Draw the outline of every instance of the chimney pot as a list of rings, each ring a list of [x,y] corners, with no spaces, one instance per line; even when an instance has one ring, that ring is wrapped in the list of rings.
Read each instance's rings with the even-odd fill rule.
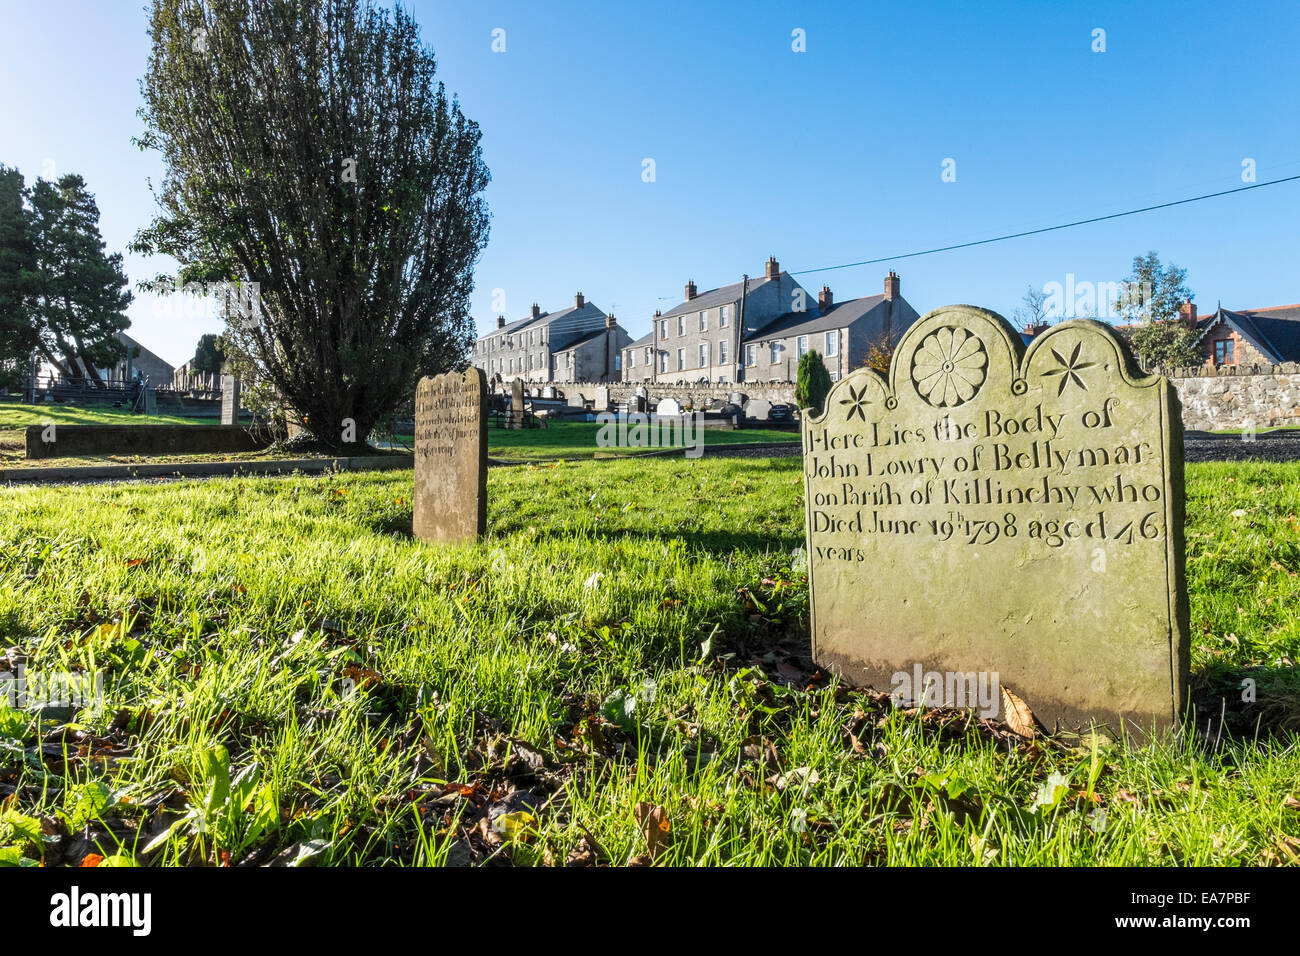
[[[779,278],[780,272],[780,267],[778,261],[773,257],[769,257],[766,266],[765,276],[769,279],[774,279]]]
[[[1193,300],[1189,299],[1180,306],[1180,318],[1184,324],[1190,327],[1195,326],[1197,319],[1197,308]]]
[[[884,296],[888,301],[900,297],[900,281],[898,275],[892,269],[885,280]]]
[[[830,309],[833,305],[833,295],[829,287],[824,285],[819,293],[819,309],[824,312]]]
[[[535,319],[541,316],[540,309],[538,304],[534,302],[531,307],[531,317]]]
[[[498,315],[497,320],[497,329],[505,328],[506,322],[504,315]]]
[[[612,330],[616,328],[616,319],[615,314],[611,313],[606,316],[606,328]]]
[[[575,296],[575,308],[580,309],[584,308],[585,302],[584,295],[579,291]]]
[[[697,293],[697,288],[693,280],[689,280],[685,287],[685,298],[689,301],[696,297]]]

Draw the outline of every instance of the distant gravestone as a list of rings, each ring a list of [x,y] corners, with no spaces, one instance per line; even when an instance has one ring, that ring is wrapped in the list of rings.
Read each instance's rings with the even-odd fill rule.
[[[1092,722],[1138,734],[1166,731],[1181,718],[1187,697],[1189,646],[1184,566],[1182,430],[1176,392],[1166,378],[1141,375],[1124,345],[1109,328],[1091,320],[1057,324],[1025,348],[1018,333],[998,314],[957,305],[932,312],[909,328],[895,350],[888,379],[860,368],[833,386],[821,417],[806,417],[803,426],[806,515],[814,657],[859,684],[912,690],[897,697],[973,707],[973,681],[997,685],[996,712],[1016,725],[1022,700],[1048,730],[1082,730]]]
[[[728,398],[728,404],[739,406],[743,408],[748,400],[748,396],[743,393],[737,391],[733,391]]]
[[[144,390],[144,411],[146,415],[156,415],[158,412],[156,391],[154,387],[150,386],[146,386]]]
[[[673,398],[666,398],[660,400],[656,408],[656,414],[660,416],[678,416],[682,414],[682,407],[679,401]]]
[[[770,417],[771,411],[771,402],[764,399],[751,399],[743,405],[744,418],[762,421],[766,421]]]
[[[593,407],[598,412],[603,412],[609,409],[610,405],[610,390],[608,386],[598,386],[595,390],[595,394],[593,400]]]
[[[525,411],[525,394],[523,380],[515,379],[512,384],[511,423],[511,427],[522,429]]]
[[[240,380],[232,375],[222,375],[221,380],[221,416],[220,421],[222,425],[238,425],[239,413],[241,401],[240,390]]]
[[[648,410],[648,394],[645,386],[638,386],[635,391],[631,410],[638,413],[646,413]]]
[[[582,409],[586,407],[586,400],[582,394],[575,392],[568,392],[566,396],[566,401],[567,407],[572,408]]]
[[[413,532],[417,538],[440,543],[472,541],[486,530],[487,397],[486,377],[481,369],[471,368],[464,372],[423,378],[417,387],[415,425],[415,479]]]

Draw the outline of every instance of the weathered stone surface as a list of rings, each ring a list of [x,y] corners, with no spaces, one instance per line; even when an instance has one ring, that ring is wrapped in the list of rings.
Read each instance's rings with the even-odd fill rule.
[[[666,398],[659,401],[656,407],[656,414],[660,416],[678,416],[682,414],[683,410],[679,401],[674,398]]]
[[[238,426],[187,425],[60,425],[52,426],[44,425],[27,426],[25,430],[25,453],[28,460],[58,457],[92,457],[114,455],[153,456],[252,452],[265,448],[272,441],[268,433],[254,434]]]
[[[765,399],[750,399],[744,404],[743,408],[745,417],[753,420],[762,421],[767,421],[770,416],[771,412],[772,403]]]
[[[934,310],[907,330],[895,351],[888,379],[861,368],[832,387],[823,416],[805,419],[803,428],[807,530],[814,650],[817,660],[857,682],[890,691],[903,683],[895,675],[917,673],[997,677],[997,684],[1023,699],[1048,729],[1082,729],[1095,722],[1136,735],[1167,729],[1180,718],[1186,697],[1189,651],[1183,544],[1182,434],[1176,393],[1166,378],[1142,376],[1123,344],[1106,326],[1088,320],[1064,323],[1037,337],[1027,350],[1013,327],[994,313],[964,305]],[[943,690],[946,704],[956,685],[950,675]]]
[[[230,426],[239,424],[238,420],[241,402],[240,385],[240,380],[232,375],[222,375],[221,380],[221,411],[220,424]]]
[[[521,379],[515,379],[512,384],[511,421],[511,426],[515,428],[522,428],[525,414],[525,393],[524,384]]]
[[[488,397],[486,377],[482,369],[472,368],[464,372],[423,378],[418,384],[416,396],[415,449],[414,536],[441,544],[474,540],[486,530],[487,401]]]

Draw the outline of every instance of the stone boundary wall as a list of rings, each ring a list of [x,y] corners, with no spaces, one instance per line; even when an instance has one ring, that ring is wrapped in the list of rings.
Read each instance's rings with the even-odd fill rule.
[[[76,425],[57,424],[52,427],[53,441],[45,441],[47,425],[27,426],[25,430],[26,459],[41,459],[59,457],[93,457],[116,454],[149,456],[215,453],[237,453],[261,450],[271,443],[272,437],[267,433],[255,434],[240,426],[174,425]]]
[[[593,399],[599,389],[608,389],[611,402],[627,403],[635,396],[637,388],[644,387],[650,400],[651,409],[660,399],[673,398],[684,406],[690,405],[697,408],[726,403],[733,392],[740,392],[751,399],[761,399],[776,403],[795,404],[795,383],[687,384],[674,384],[643,382],[619,382],[606,384],[598,383],[555,383],[554,387],[564,393],[566,397],[581,394],[589,400]],[[539,391],[539,386],[531,385],[530,390]]]
[[[1226,365],[1213,368],[1206,366],[1174,369],[1167,373],[1176,388],[1183,407],[1183,424],[1186,429],[1211,430],[1254,428],[1259,429],[1300,424],[1300,363],[1287,363],[1282,365]]]

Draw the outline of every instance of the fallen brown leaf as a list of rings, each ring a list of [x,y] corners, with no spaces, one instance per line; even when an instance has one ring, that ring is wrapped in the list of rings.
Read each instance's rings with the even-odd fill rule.
[[[1000,687],[1004,713],[1004,719],[1012,731],[1021,737],[1030,738],[1034,737],[1037,733],[1034,715],[1028,705],[1019,697],[1004,687]]]

